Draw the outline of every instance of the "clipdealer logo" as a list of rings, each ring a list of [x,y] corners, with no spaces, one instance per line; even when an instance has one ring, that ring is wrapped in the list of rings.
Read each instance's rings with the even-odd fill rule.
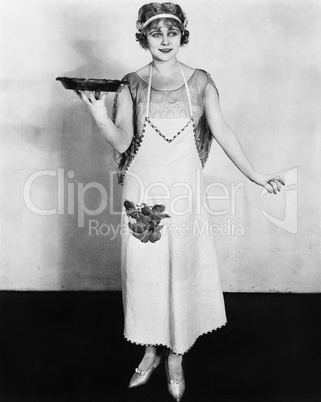
[[[297,188],[298,180],[298,168],[296,167],[284,173],[284,179],[286,184],[285,189],[284,217],[283,220],[277,218],[265,211],[263,204],[263,199],[266,194],[270,194],[264,189],[262,190],[261,195],[261,210],[263,214],[271,223],[285,231],[292,234],[296,234],[298,230],[298,192]]]
[[[23,194],[25,204],[30,211],[37,215],[46,216],[67,214],[72,215],[76,213],[78,217],[78,227],[84,227],[85,216],[96,216],[104,212],[107,206],[110,215],[120,215],[124,212],[114,209],[114,190],[116,171],[109,172],[110,176],[108,189],[99,183],[95,182],[84,184],[75,180],[69,183],[67,179],[74,179],[75,175],[73,171],[66,172],[67,180],[64,169],[52,170],[38,170],[31,174],[24,183]],[[134,173],[128,172],[127,174],[132,176],[133,183],[138,186],[139,194],[137,204],[145,203],[153,202],[155,188],[159,200],[169,200],[168,207],[171,215],[180,216],[193,211],[199,216],[202,212],[202,206],[210,215],[219,216],[228,214],[228,208],[232,216],[236,214],[236,193],[246,185],[242,183],[231,183],[230,188],[219,182],[211,183],[203,187],[201,176],[201,169],[197,169],[195,180],[196,184],[194,189],[189,183],[178,182],[169,186],[162,182],[155,182],[146,187],[140,177]],[[56,182],[57,189],[56,200],[52,199],[52,205],[47,205],[44,209],[40,204],[44,194],[42,183],[37,180],[51,176]],[[90,191],[96,192],[96,199],[95,208],[91,209],[85,204],[86,194]],[[207,201],[220,201],[227,201],[226,209],[220,210],[211,208]],[[234,219],[229,219],[227,233],[235,234],[234,227],[241,224],[237,224]],[[210,194],[212,189],[218,189],[223,190],[223,194]],[[176,188],[183,188],[184,194],[177,193]]]
[[[67,209],[65,203],[65,184],[64,169],[58,169],[58,171],[50,170],[40,170],[30,175],[25,182],[23,194],[25,204],[31,212],[41,216],[62,215],[66,213],[72,216],[75,212],[75,198],[77,201],[78,227],[84,227],[84,220],[85,214],[92,215],[98,215],[104,211],[108,203],[108,197],[106,189],[102,184],[95,182],[91,182],[85,185],[82,183],[77,183],[76,192],[77,190],[76,197],[75,196],[75,183],[67,183]],[[57,199],[56,208],[44,209],[37,206],[32,199],[31,190],[36,180],[46,176],[57,177]],[[94,210],[86,207],[85,202],[85,193],[92,188],[98,190],[100,197],[100,205]],[[110,207],[113,208],[112,198],[113,196],[113,188],[111,184],[110,192],[111,196],[110,200]],[[68,171],[67,177],[71,179],[75,178],[75,173],[72,171]],[[111,177],[116,172],[110,172]]]
[[[114,209],[113,201],[114,197],[114,177],[117,172],[110,172],[110,186],[108,195],[106,188],[101,184],[96,182],[92,182],[85,185],[82,183],[66,182],[64,169],[56,170],[42,170],[35,172],[28,177],[24,185],[24,202],[28,209],[35,214],[44,216],[68,214],[75,214],[75,203],[77,203],[78,227],[84,227],[85,215],[98,215],[103,212],[108,205],[110,214],[115,215],[122,214]],[[297,233],[298,225],[298,191],[295,187],[298,183],[298,168],[296,167],[284,173],[284,178],[286,183],[285,190],[284,219],[282,220],[275,217],[266,211],[263,204],[264,196],[268,193],[264,188],[261,193],[261,209],[263,216],[276,226],[289,233],[293,234]],[[57,179],[57,202],[55,208],[43,209],[32,201],[31,190],[36,181],[43,176],[50,176]],[[221,183],[212,183],[206,188],[204,193],[206,200],[230,200],[231,214],[235,215],[235,196],[238,189],[244,187],[244,183],[240,183],[236,186],[232,185],[230,191],[226,186]],[[85,204],[85,194],[89,189],[94,189],[99,195],[100,203],[96,209],[89,209]],[[209,190],[213,187],[218,186],[224,190],[224,195],[210,195]],[[203,205],[211,215],[223,215],[228,213],[228,210],[220,211],[215,211],[208,208],[207,202]],[[72,171],[67,171],[67,177],[72,180],[76,174]],[[149,189],[144,191],[142,183],[136,177],[141,188],[142,197]],[[36,184],[33,191],[37,194],[39,188]],[[199,193],[197,199],[199,204],[201,197]]]

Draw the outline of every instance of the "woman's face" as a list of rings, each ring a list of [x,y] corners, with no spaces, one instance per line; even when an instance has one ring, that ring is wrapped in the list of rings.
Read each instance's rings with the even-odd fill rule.
[[[174,26],[167,27],[161,19],[158,26],[147,31],[147,40],[148,48],[154,60],[162,61],[166,61],[170,60],[176,56],[180,48],[181,44],[181,33],[179,29]]]

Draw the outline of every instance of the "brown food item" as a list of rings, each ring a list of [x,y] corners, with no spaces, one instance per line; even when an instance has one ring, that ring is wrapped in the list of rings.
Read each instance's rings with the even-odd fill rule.
[[[156,229],[156,230],[150,233],[149,240],[153,242],[156,242],[157,241],[161,238],[161,234],[160,230]]]
[[[124,207],[127,209],[125,210],[136,209],[136,207],[134,203],[130,201],[126,200],[124,202]]]
[[[57,77],[56,80],[60,81],[64,87],[64,88],[72,90],[90,91],[105,92],[117,92],[120,87],[128,84],[128,81],[124,81],[105,79],[80,78],[62,77]]]
[[[141,215],[143,216],[139,216],[139,218],[142,223],[147,224],[151,222],[152,221],[151,217],[147,215],[145,217],[142,213]]]
[[[150,216],[152,213],[149,207],[148,206],[144,206],[141,210],[141,212],[143,215]]]
[[[164,218],[170,218],[169,214],[164,213],[165,209],[165,206],[160,204],[156,204],[152,207],[150,207],[145,203],[139,208],[132,201],[125,200],[124,205],[127,215],[135,219],[136,222],[128,222],[129,229],[131,230],[131,234],[142,242],[145,243],[149,242],[154,243],[161,238],[161,234],[160,230],[164,227],[160,225],[160,221]]]
[[[148,229],[151,230],[155,230],[158,224],[157,222],[153,221],[152,220],[149,224]]]
[[[155,212],[164,212],[165,210],[165,206],[163,205],[157,204],[153,206],[152,211]]]
[[[128,227],[129,225],[130,230],[136,233],[142,233],[146,230],[145,229],[142,225],[138,223],[134,223],[128,222]]]

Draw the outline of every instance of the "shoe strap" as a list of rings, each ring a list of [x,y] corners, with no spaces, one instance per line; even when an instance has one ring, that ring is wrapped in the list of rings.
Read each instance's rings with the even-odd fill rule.
[[[161,357],[159,356],[155,356],[155,359],[151,367],[147,370],[146,371],[139,368],[139,367],[135,369],[136,370],[134,371],[142,376],[146,374],[147,372],[148,371],[152,369],[153,367],[156,368],[158,366],[161,359]],[[156,367],[155,365],[156,363]]]
[[[142,376],[146,374],[146,371],[145,371],[141,369],[137,368],[136,367],[135,372]]]
[[[174,383],[177,384],[181,384],[179,383],[183,382],[183,378],[182,377],[178,379],[170,379],[170,381],[168,381],[172,384]]]

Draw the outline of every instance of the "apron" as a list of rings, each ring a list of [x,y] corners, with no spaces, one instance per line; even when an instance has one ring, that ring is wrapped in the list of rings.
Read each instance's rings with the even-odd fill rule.
[[[223,295],[221,288],[215,241],[209,230],[211,219],[205,207],[203,171],[195,143],[193,112],[188,86],[181,65],[179,64],[184,81],[189,105],[190,116],[186,118],[170,119],[152,119],[149,115],[151,92],[152,68],[151,64],[147,95],[146,113],[142,143],[125,176],[122,201],[129,200],[138,205],[145,203],[150,206],[161,204],[165,206],[165,211],[170,217],[162,220],[161,238],[155,243],[142,243],[127,230],[122,235],[122,261],[121,265],[123,301],[125,322],[124,335],[127,340],[142,345],[163,345],[169,347],[176,353],[182,354],[189,350],[199,336],[225,325],[226,319]],[[129,219],[125,213],[122,216],[122,229],[128,226]]]

